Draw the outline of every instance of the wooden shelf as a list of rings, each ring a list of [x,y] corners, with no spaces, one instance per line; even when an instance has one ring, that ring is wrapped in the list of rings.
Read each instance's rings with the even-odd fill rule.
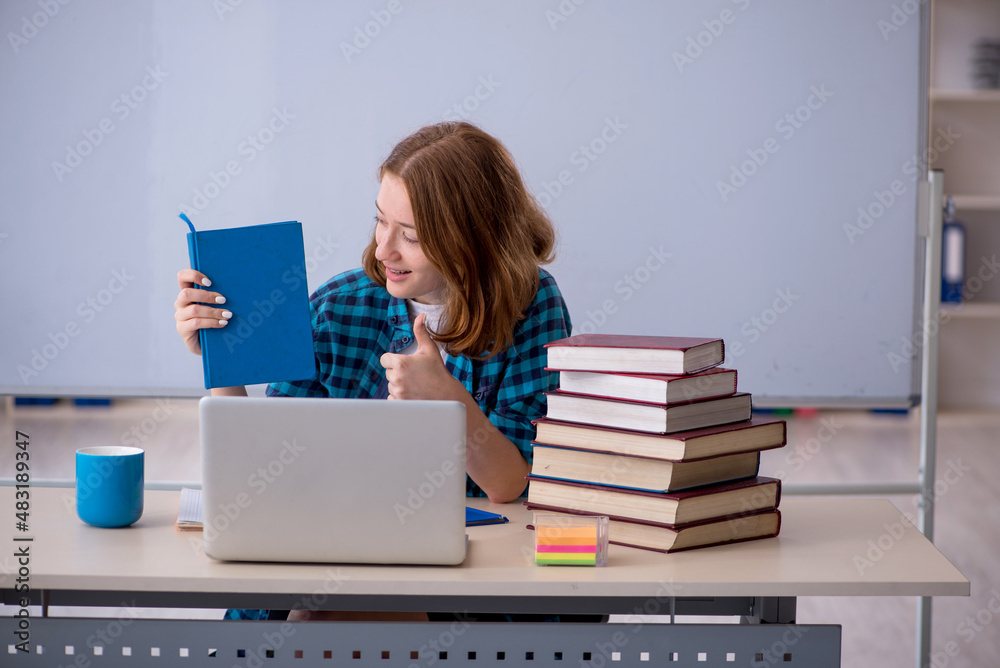
[[[952,194],[957,211],[1000,211],[1000,195]]]
[[[1000,319],[1000,302],[991,303],[990,302],[978,303],[942,304],[940,310],[943,316],[945,314],[952,319]]]
[[[929,94],[930,102],[964,102],[987,103],[996,103],[1000,102],[1000,89],[951,89],[931,88]]]

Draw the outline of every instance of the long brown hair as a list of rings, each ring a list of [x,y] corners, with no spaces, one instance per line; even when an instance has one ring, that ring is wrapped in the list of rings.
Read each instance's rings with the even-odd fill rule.
[[[512,156],[499,141],[470,123],[446,122],[424,127],[398,143],[380,167],[379,180],[388,173],[401,179],[411,202],[416,231],[423,252],[448,285],[444,320],[434,338],[444,344],[450,353],[480,359],[500,353],[512,344],[515,327],[536,295],[539,281],[538,265],[552,262],[555,239],[554,227],[523,183]],[[385,287],[385,267],[374,258],[377,244],[373,236],[363,255],[363,266],[369,278]]]

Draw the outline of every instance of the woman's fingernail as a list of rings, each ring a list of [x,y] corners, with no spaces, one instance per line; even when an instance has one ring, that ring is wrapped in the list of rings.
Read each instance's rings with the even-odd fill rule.
[[[226,298],[225,297],[220,295],[221,296],[217,296],[215,300],[217,304],[222,304],[226,302]]]
[[[212,282],[206,277],[207,278],[203,278],[201,282],[204,286],[208,287],[212,285]]]
[[[232,313],[229,311],[223,311],[222,316],[223,318],[228,319],[232,317]]]
[[[220,326],[224,326],[228,324],[228,320],[219,320],[219,324]]]

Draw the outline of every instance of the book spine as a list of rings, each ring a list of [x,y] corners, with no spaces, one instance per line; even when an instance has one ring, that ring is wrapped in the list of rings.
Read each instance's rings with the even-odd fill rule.
[[[207,342],[207,329],[201,329],[198,331],[199,337],[199,342],[202,353],[201,355],[203,367],[203,374],[206,389],[212,388],[210,364]],[[192,231],[187,234],[187,238],[189,254],[189,259],[192,269],[201,271],[200,261],[198,253],[197,232]],[[198,285],[195,289],[200,289]]]

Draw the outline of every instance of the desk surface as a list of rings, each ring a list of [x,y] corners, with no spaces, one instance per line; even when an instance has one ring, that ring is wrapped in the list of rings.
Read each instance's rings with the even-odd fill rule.
[[[969,581],[885,499],[782,498],[782,524],[780,537],[668,554],[611,545],[608,567],[536,567],[533,562],[533,534],[524,528],[530,515],[519,503],[500,505],[470,499],[470,504],[509,516],[510,524],[469,527],[469,555],[461,567],[238,563],[216,561],[203,554],[201,533],[175,530],[179,491],[146,491],[144,517],[130,528],[110,530],[86,526],[75,516],[74,489],[32,488],[29,533],[14,531],[14,489],[0,487],[0,509],[6,509],[4,558],[0,562],[0,589],[12,589],[17,570],[13,546],[30,545],[30,584],[32,589],[307,594],[336,586],[338,593],[360,595],[468,596],[717,597],[748,596],[945,596],[970,594]],[[13,538],[34,537],[32,543],[14,543]]]

